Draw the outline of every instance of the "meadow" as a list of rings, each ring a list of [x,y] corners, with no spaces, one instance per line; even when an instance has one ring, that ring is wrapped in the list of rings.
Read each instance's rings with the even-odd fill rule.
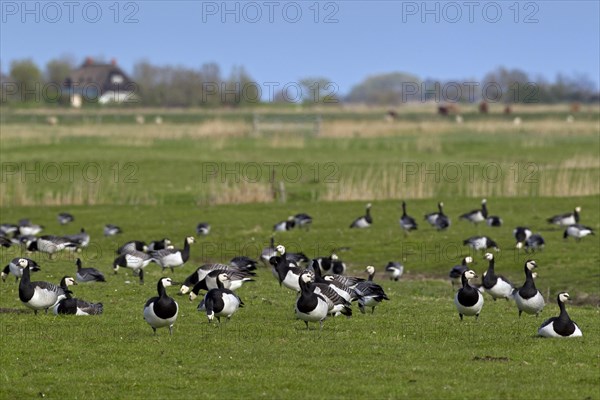
[[[259,110],[262,121],[270,121],[270,130],[255,131],[252,112],[168,113],[163,110],[146,110],[145,124],[135,123],[136,112],[67,113],[56,126],[43,123],[46,114],[26,111],[4,114],[1,129],[2,184],[0,188],[1,223],[27,218],[45,226],[44,234],[72,234],[84,226],[93,238],[88,248],[77,254],[61,253],[54,259],[36,253],[29,255],[43,267],[32,279],[58,282],[62,276],[75,273],[75,257],[107,274],[106,284],[81,284],[72,288],[77,297],[104,304],[104,314],[98,317],[36,316],[18,300],[18,287],[12,276],[0,284],[1,398],[180,398],[199,395],[205,398],[535,398],[600,399],[599,350],[600,258],[597,236],[563,240],[563,230],[546,222],[546,218],[582,206],[582,224],[600,229],[600,129],[597,109],[585,110],[568,124],[566,108],[529,108],[514,115],[465,113],[463,124],[418,109],[401,112],[398,121],[384,121],[382,110],[278,112]],[[197,238],[187,265],[167,275],[180,282],[203,262],[226,262],[237,254],[257,257],[270,240],[273,224],[302,211],[315,218],[311,230],[276,233],[276,241],[312,257],[329,255],[333,248],[348,265],[350,274],[366,277],[364,266],[375,265],[376,279],[390,297],[371,314],[361,314],[355,305],[352,318],[327,318],[323,331],[294,319],[295,294],[279,285],[268,268],[260,267],[255,280],[237,291],[246,305],[227,323],[211,325],[186,296],[176,296],[177,288],[167,290],[181,305],[173,336],[160,329],[156,337],[141,316],[144,302],[156,294],[156,282],[163,274],[155,264],[147,266],[144,286],[128,271],[111,272],[116,248],[129,239],[152,240],[168,237],[179,247],[200,220],[212,223],[211,235]],[[499,242],[496,270],[518,285],[524,281],[523,264],[530,257],[539,263],[537,285],[548,303],[540,316],[519,316],[514,302],[493,301],[487,295],[480,319],[460,321],[453,303],[454,290],[446,274],[466,255],[474,255],[478,275],[488,268],[482,254],[462,246],[462,240],[483,233]],[[544,319],[557,315],[556,294],[567,290],[574,301],[566,307],[583,332],[583,339],[549,340],[535,336]],[[530,255],[515,249],[512,228],[525,224],[546,239],[545,250]],[[503,217],[503,227],[476,226],[458,219],[458,215],[476,208],[485,196],[491,214]],[[422,215],[436,210],[437,201],[443,201],[453,226],[440,233],[426,225]],[[353,219],[363,214],[366,202],[373,203],[374,226],[363,230],[347,229]],[[403,199],[420,228],[405,236],[398,225]],[[403,262],[406,271],[399,282],[389,281],[382,269],[391,260]],[[120,225],[124,234],[106,239],[101,231],[106,222]],[[63,227],[55,219],[61,211],[71,212],[77,220]],[[12,247],[1,252],[2,266],[22,252]],[[317,136],[311,126],[318,113],[321,123]],[[163,124],[152,122],[160,113]]]

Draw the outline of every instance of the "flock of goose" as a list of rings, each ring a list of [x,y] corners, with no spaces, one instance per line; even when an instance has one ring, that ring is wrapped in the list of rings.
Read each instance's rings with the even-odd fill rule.
[[[374,311],[376,306],[389,299],[381,286],[374,282],[375,269],[372,265],[366,268],[368,279],[346,275],[346,265],[335,254],[310,260],[303,253],[288,253],[283,245],[276,245],[272,237],[270,245],[262,251],[260,260],[271,269],[279,284],[297,293],[295,304],[295,315],[309,327],[309,322],[318,322],[322,329],[324,320],[330,316],[352,316],[352,303],[356,302],[361,312]],[[465,257],[460,265],[453,267],[449,275],[454,281],[460,279],[461,285],[454,297],[454,302],[461,321],[465,315],[478,318],[483,308],[485,292],[495,299],[514,300],[520,316],[523,312],[537,316],[545,306],[544,298],[535,285],[535,260],[527,260],[524,265],[525,281],[522,287],[515,287],[501,275],[496,275],[494,254],[487,252],[484,257],[489,263],[479,286],[470,282],[479,276],[468,265],[474,261],[472,257]],[[104,274],[94,268],[84,268],[80,259],[76,260],[76,277],[65,276],[58,285],[43,281],[31,281],[31,273],[42,269],[35,261],[25,257],[16,257],[2,270],[2,281],[11,273],[19,281],[19,298],[23,304],[37,312],[52,309],[55,314],[94,315],[103,313],[103,305],[74,298],[71,286],[86,282],[106,282]],[[244,304],[236,292],[243,284],[254,280],[257,261],[245,256],[233,257],[228,264],[206,264],[199,267],[181,283],[179,294],[188,294],[191,301],[204,291],[198,310],[206,313],[209,322],[224,317],[229,320]],[[190,236],[184,239],[182,248],[177,248],[166,238],[152,242],[130,241],[119,247],[112,268],[115,274],[121,268],[129,268],[144,284],[144,268],[154,261],[164,270],[181,267],[188,261],[194,237]],[[52,255],[63,250],[73,251],[88,246],[91,237],[83,229],[77,234],[64,236],[38,235],[45,227],[21,219],[18,224],[0,224],[1,245],[5,247],[20,245],[29,252],[37,251]],[[157,283],[157,296],[148,299],[143,308],[143,317],[156,334],[157,328],[168,327],[170,334],[179,312],[179,306],[176,300],[167,294],[167,287],[180,284],[164,276]],[[580,328],[569,318],[564,306],[570,294],[562,292],[556,296],[561,315],[545,321],[538,330],[538,335],[550,337],[573,337],[582,335]],[[565,227],[563,238],[573,237],[577,240],[594,233],[592,229],[579,223],[581,208],[577,206],[573,212],[554,216],[547,221]],[[526,227],[518,227],[513,230],[517,248],[525,247],[526,251],[534,251],[544,246],[543,238]],[[485,221],[491,227],[503,226],[501,217],[488,215],[486,199],[479,208],[459,217],[475,224]],[[313,219],[303,212],[273,226],[275,231],[286,231],[296,227],[309,229]],[[437,230],[449,229],[451,222],[439,202],[438,211],[424,215],[425,220]],[[496,242],[486,236],[475,236],[465,240],[464,244],[475,250],[498,249]],[[408,215],[404,201],[399,224],[406,234],[418,228],[415,219]],[[372,205],[368,203],[365,214],[354,220],[349,228],[368,228],[373,222],[371,211]],[[401,263],[391,262],[385,268],[392,280],[398,280],[404,271]],[[103,232],[107,237],[123,232],[117,225],[106,225]],[[62,225],[74,222],[72,214],[60,213],[57,218]],[[210,224],[199,223],[196,230],[199,235],[209,235]]]

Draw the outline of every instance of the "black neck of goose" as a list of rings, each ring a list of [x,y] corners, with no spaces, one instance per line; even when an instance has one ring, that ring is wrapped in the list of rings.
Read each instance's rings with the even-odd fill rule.
[[[320,282],[323,280],[320,267],[318,262],[315,258],[312,263],[312,267],[314,271],[315,276],[315,280],[316,282]]]
[[[406,205],[404,201],[402,204],[403,216],[406,216]]]
[[[375,274],[375,270],[374,272],[369,274],[368,277],[368,281],[373,281],[374,276]]]
[[[367,207],[366,210],[366,218],[369,219],[371,218],[370,213],[370,207]]]
[[[526,279],[523,287],[536,289],[535,284],[533,277],[532,271],[526,266],[525,267],[525,271]]]
[[[271,237],[270,240],[270,248],[274,249],[275,248],[274,241],[274,237]]]
[[[82,265],[81,260],[79,258],[76,260],[77,270],[80,271],[82,267]]]
[[[440,215],[443,215],[443,207],[441,203],[439,203],[438,206],[438,210]]]
[[[467,258],[464,258],[462,261],[462,265],[465,266],[469,265],[468,264],[467,261]]]
[[[489,262],[487,273],[488,274],[492,274],[493,277],[495,265],[495,260],[493,257]]]
[[[187,239],[187,237],[184,242],[184,247],[181,253],[182,259],[185,262],[189,259],[190,245]]]
[[[166,295],[166,290],[163,284],[162,279],[158,281],[157,286],[157,291],[159,295],[159,297],[165,297]]]
[[[482,205],[482,209],[481,211],[484,218],[486,218],[488,214],[487,206],[486,203],[483,203]]]
[[[574,210],[574,218],[576,223],[579,223],[579,212],[576,210]]]
[[[564,320],[570,320],[570,318],[566,310],[566,307],[564,303],[559,299],[558,298],[558,303],[560,310],[559,319]]]
[[[220,278],[220,276],[217,276],[216,282],[217,288],[222,289],[224,288],[224,285]]]
[[[30,270],[29,266],[28,266],[24,268],[22,272],[21,283],[24,284],[29,284],[30,282]]]
[[[467,288],[470,287],[468,280],[468,279],[464,273],[463,273],[461,277],[461,280],[463,288]]]
[[[279,261],[276,265],[276,269],[278,274],[280,284],[282,283],[286,276],[289,269],[289,266],[286,258],[286,254],[285,252],[280,255]]]

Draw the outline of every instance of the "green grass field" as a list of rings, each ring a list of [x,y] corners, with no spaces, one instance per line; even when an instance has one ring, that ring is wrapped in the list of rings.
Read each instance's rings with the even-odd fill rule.
[[[545,218],[582,206],[582,222],[597,231],[600,227],[600,177],[598,117],[587,113],[568,126],[558,114],[535,111],[520,128],[496,117],[491,123],[481,119],[461,125],[409,114],[406,122],[371,131],[360,121],[378,122],[370,115],[335,116],[321,138],[282,132],[254,137],[250,132],[207,134],[188,117],[182,122],[157,126],[124,124],[44,126],[20,116],[1,127],[2,185],[0,189],[1,222],[14,222],[25,217],[45,226],[44,234],[71,234],[83,227],[92,235],[91,245],[80,254],[61,253],[54,259],[38,254],[29,255],[43,267],[32,279],[58,282],[62,276],[75,273],[75,256],[106,273],[108,283],[73,286],[75,296],[104,304],[104,314],[97,317],[36,316],[20,302],[13,276],[0,285],[1,373],[0,398],[229,398],[535,398],[600,399],[599,351],[600,259],[597,235],[578,242],[562,239],[563,230],[547,223]],[[333,248],[347,247],[337,254],[349,265],[349,273],[363,276],[366,264],[378,269],[376,278],[391,299],[363,316],[355,305],[353,318],[328,318],[322,331],[313,325],[309,331],[293,316],[295,294],[279,286],[268,268],[260,267],[256,279],[237,291],[245,304],[228,323],[211,325],[186,296],[176,296],[177,288],[168,289],[181,308],[172,338],[162,329],[155,337],[141,315],[145,300],[156,295],[156,281],[163,275],[154,263],[146,268],[146,284],[141,286],[128,270],[112,274],[113,251],[126,240],[171,238],[179,248],[200,220],[212,223],[212,232],[192,245],[190,262],[168,275],[180,282],[203,262],[225,262],[237,254],[257,257],[269,241],[273,224],[299,211],[315,217],[311,230],[278,233],[275,240],[310,257],[328,255]],[[524,281],[523,264],[530,257],[539,262],[537,286],[548,302],[539,319],[525,314],[520,320],[514,302],[494,301],[487,295],[479,321],[469,318],[461,323],[453,303],[454,292],[446,274],[462,257],[473,253],[479,275],[488,267],[482,256],[462,246],[462,240],[477,234],[488,234],[501,245],[495,269],[518,285]],[[536,337],[537,328],[548,317],[558,315],[557,292],[567,290],[573,299],[567,310],[583,331],[583,339],[551,340]],[[543,235],[547,244],[543,251],[530,255],[515,250],[512,229],[522,224]],[[490,214],[503,217],[503,227],[472,226],[457,216],[478,207],[482,197],[487,197]],[[434,211],[440,199],[453,223],[447,232],[437,232],[422,220],[425,213]],[[409,213],[419,221],[419,230],[405,237],[398,224],[402,199],[407,199]],[[374,226],[364,230],[348,230],[351,220],[363,214],[366,201],[373,202]],[[399,282],[389,281],[382,270],[391,259],[405,264],[405,273]],[[105,223],[119,224],[125,233],[106,239],[101,232]],[[75,223],[60,227],[55,215],[63,210],[75,214]],[[227,133],[239,128],[237,118],[212,124]],[[2,265],[21,254],[17,248],[1,249]],[[360,128],[357,134],[338,134],[348,122]],[[275,183],[271,183],[270,167],[275,171]]]

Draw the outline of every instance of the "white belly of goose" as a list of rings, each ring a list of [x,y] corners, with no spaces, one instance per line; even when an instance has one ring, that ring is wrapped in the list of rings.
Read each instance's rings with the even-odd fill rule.
[[[493,287],[489,289],[484,290],[491,295],[494,299],[501,298],[507,298],[511,297],[513,289],[512,285],[501,278],[498,278],[496,283]]]
[[[535,296],[529,299],[525,299],[520,296],[518,292],[514,295],[516,304],[518,309],[529,314],[537,314],[542,311],[545,305],[544,299],[540,292],[538,291]]]
[[[53,306],[61,300],[67,296],[64,294],[59,294],[58,292],[50,290],[37,287],[34,291],[33,297],[25,304],[32,309],[37,310],[49,308]]]
[[[575,330],[571,335],[567,336],[563,336],[557,333],[554,329],[554,322],[551,323],[546,325],[538,329],[538,334],[543,337],[555,338],[576,337],[581,337],[582,333],[579,327],[575,324]]]
[[[307,313],[302,312],[298,310],[297,305],[295,310],[297,318],[310,322],[317,322],[322,320],[326,318],[329,311],[329,307],[327,303],[323,298],[319,296],[318,302],[316,307],[311,311]]]
[[[179,304],[175,303],[176,309],[175,315],[169,318],[165,319],[160,318],[155,314],[154,309],[155,304],[153,301],[149,306],[145,308],[143,313],[145,321],[151,326],[155,328],[167,327],[174,324],[177,318],[178,314],[178,305]]]
[[[366,228],[370,226],[370,225],[366,220],[364,217],[361,218],[355,221],[354,226],[358,228]]]
[[[474,316],[480,313],[483,306],[484,301],[483,297],[479,291],[478,296],[478,301],[472,306],[465,306],[460,303],[458,299],[458,292],[455,296],[454,300],[458,313],[467,316]]]
[[[299,292],[301,289],[300,290],[299,280],[299,276],[295,274],[291,271],[288,271],[283,281],[282,282],[283,285],[292,290]]]
[[[223,309],[219,312],[214,315],[230,318],[238,309],[240,304],[238,298],[234,295],[227,293],[222,295],[224,305]]]
[[[177,267],[181,266],[184,262],[183,260],[180,252],[176,252],[178,253],[170,254],[168,255],[158,260],[157,260],[163,268],[164,267]]]

